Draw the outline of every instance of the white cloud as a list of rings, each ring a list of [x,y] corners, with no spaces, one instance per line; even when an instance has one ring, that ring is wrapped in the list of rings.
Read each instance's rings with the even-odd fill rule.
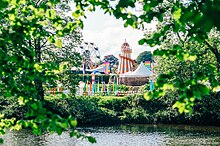
[[[83,35],[84,40],[90,42],[94,42],[99,48],[100,53],[102,58],[106,55],[114,54],[117,58],[118,56],[121,51],[121,46],[123,42],[124,44],[125,38],[129,44],[132,49],[133,53],[132,54],[132,59],[136,59],[139,53],[144,52],[142,51],[150,50],[150,47],[138,45],[138,40],[139,40],[144,37],[143,36],[143,32],[139,30],[135,30],[130,27],[126,28],[124,28],[122,20],[116,20],[113,16],[105,15],[104,15],[102,11],[99,10],[94,13],[91,13],[87,14],[87,18],[84,22],[84,26]],[[153,26],[148,26],[151,27]]]

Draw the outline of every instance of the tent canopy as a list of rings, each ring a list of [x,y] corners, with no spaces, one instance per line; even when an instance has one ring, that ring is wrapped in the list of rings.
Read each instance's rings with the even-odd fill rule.
[[[123,74],[120,74],[120,77],[124,77],[131,74],[132,73],[134,72],[130,71]]]
[[[130,72],[120,75],[120,77],[148,77],[153,75],[153,73],[144,65],[145,64],[141,62],[141,63],[138,67],[134,72]]]

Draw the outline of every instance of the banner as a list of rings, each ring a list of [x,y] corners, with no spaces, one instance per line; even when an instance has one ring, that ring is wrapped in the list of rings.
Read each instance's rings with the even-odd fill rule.
[[[110,74],[110,63],[109,62],[105,62],[102,64],[104,68],[104,73],[106,74]]]
[[[144,65],[151,71],[151,62],[149,61],[145,61]]]

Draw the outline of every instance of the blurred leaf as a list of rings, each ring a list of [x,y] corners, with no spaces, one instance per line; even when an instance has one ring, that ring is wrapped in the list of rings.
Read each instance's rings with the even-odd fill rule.
[[[1,137],[0,139],[0,143],[1,145],[4,141]]]
[[[77,120],[75,119],[70,119],[70,124],[71,126],[76,127],[77,125]]]
[[[139,45],[143,45],[145,43],[145,39],[142,39],[138,41]]]
[[[94,143],[96,143],[96,139],[90,136],[87,137],[89,142]]]
[[[181,16],[182,9],[180,8],[178,8],[174,13],[173,11],[173,16],[175,20],[179,20]]]
[[[151,98],[151,97],[147,91],[145,94],[144,92],[144,97],[146,100],[150,100]]]
[[[55,41],[55,45],[59,48],[62,48],[62,41],[60,39],[56,39]]]
[[[38,107],[36,103],[32,103],[31,106],[35,111],[36,109],[37,111]]]

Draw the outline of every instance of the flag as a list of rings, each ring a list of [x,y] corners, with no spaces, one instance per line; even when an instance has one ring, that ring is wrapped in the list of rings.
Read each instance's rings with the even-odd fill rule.
[[[104,68],[104,73],[106,74],[110,74],[110,63],[109,62],[105,62],[102,64]]]
[[[144,65],[150,70],[151,70],[151,62],[149,61],[145,61]]]

